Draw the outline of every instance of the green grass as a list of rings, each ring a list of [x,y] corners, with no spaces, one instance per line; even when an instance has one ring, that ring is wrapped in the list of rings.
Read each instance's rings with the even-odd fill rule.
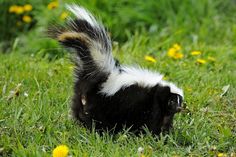
[[[147,150],[150,146],[153,150],[144,152],[153,154],[149,156],[170,156],[175,155],[184,156],[188,155],[205,156],[214,153],[210,151],[212,147],[216,147],[216,152],[232,153],[236,151],[235,145],[236,141],[236,137],[235,88],[236,83],[235,76],[235,47],[225,46],[209,46],[202,43],[197,46],[203,53],[201,58],[205,58],[209,55],[215,57],[216,61],[213,63],[208,62],[204,65],[199,65],[195,63],[196,57],[189,55],[189,51],[196,48],[191,45],[182,45],[185,56],[184,59],[178,60],[169,59],[166,55],[165,50],[155,50],[156,40],[145,41],[145,38],[138,36],[121,47],[115,47],[115,55],[127,64],[134,63],[154,70],[158,70],[165,74],[167,78],[179,84],[185,90],[185,100],[189,111],[176,116],[175,121],[175,130],[168,136],[163,137],[159,140],[150,134],[138,136],[125,132],[115,135],[109,135],[105,133],[101,137],[95,132],[90,132],[78,125],[69,117],[70,99],[72,95],[73,78],[71,69],[72,65],[67,57],[55,60],[51,62],[39,56],[33,56],[25,55],[14,52],[10,54],[0,55],[1,64],[0,69],[1,73],[0,80],[0,105],[1,114],[0,117],[0,147],[3,148],[2,155],[23,156],[50,156],[54,147],[60,144],[65,144],[69,146],[70,152],[74,156],[108,156],[137,156],[137,149],[141,146]],[[147,54],[148,48],[153,48],[153,52],[157,59],[157,63],[149,63],[143,60],[143,56]],[[8,99],[9,94],[20,82],[22,85],[19,89],[19,95],[9,100]],[[229,84],[230,86],[229,90],[225,96],[220,97],[222,87]],[[24,93],[28,93],[28,97],[24,96]]]
[[[41,36],[41,30],[46,28],[47,19],[41,20],[34,30],[18,37],[9,49],[12,51],[8,54],[0,53],[0,156],[51,156],[52,151],[57,145],[64,144],[69,146],[71,156],[96,157],[100,156],[115,157],[131,156],[138,157],[137,149],[143,146],[145,155],[150,157],[169,156],[214,156],[221,152],[229,155],[236,152],[236,62],[236,25],[233,1],[204,1],[174,1],[176,2],[162,0],[153,7],[160,11],[160,17],[158,21],[153,20],[155,14],[149,10],[150,6],[154,6],[154,2],[137,4],[136,11],[129,10],[133,3],[122,2],[112,13],[115,2],[102,1],[107,6],[101,11],[102,5],[94,0],[86,4],[91,10],[97,13],[101,10],[100,14],[111,31],[114,41],[114,55],[124,64],[135,64],[164,74],[167,80],[175,82],[184,90],[187,107],[186,111],[177,115],[174,121],[174,130],[168,135],[159,138],[149,134],[136,136],[131,133],[124,131],[116,135],[106,133],[99,135],[94,131],[90,132],[73,121],[70,116],[70,101],[73,94],[73,71],[69,56],[62,51],[54,42]],[[177,60],[167,57],[167,50],[175,43],[179,43],[182,47],[184,58]],[[144,55],[151,55],[156,58],[157,63],[151,63],[144,60]],[[191,50],[199,50],[203,53],[199,56],[190,56]],[[221,97],[222,89],[225,85],[230,85],[229,89],[225,95]],[[196,64],[198,58],[206,59],[206,64]],[[50,16],[46,10],[42,15],[38,14],[38,19],[42,16]],[[214,62],[207,60],[209,56],[216,58]],[[127,36],[119,35],[124,28]],[[123,15],[128,16],[122,20]],[[128,22],[131,17],[132,24]],[[11,91],[16,91],[12,96]],[[120,8],[124,12],[118,12]],[[16,87],[21,84],[17,90]],[[117,25],[120,21],[121,25]]]

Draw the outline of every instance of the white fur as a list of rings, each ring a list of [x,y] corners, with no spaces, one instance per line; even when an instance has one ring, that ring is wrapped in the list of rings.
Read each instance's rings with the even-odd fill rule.
[[[91,41],[89,49],[90,49],[91,55],[95,63],[97,64],[101,71],[109,73],[113,70],[115,69],[115,62],[113,58],[112,54],[113,53],[108,50],[110,52],[103,52],[105,49],[101,43],[97,41]],[[67,5],[67,9],[73,13],[78,19],[81,19],[86,21],[93,27],[97,29],[97,31],[105,31],[102,25],[100,25],[92,15],[92,14],[85,9],[76,5]],[[106,41],[109,42],[111,41]],[[73,24],[72,25],[73,27]]]
[[[122,67],[123,72],[120,73],[118,69],[113,71],[109,76],[107,80],[102,85],[101,93],[103,93],[108,96],[112,96],[113,95],[119,90],[122,88],[125,88],[132,85],[137,84],[143,87],[151,87],[155,86],[157,82],[159,82],[162,78],[164,76],[157,73],[153,73],[143,69],[130,67]]]
[[[74,4],[75,5],[67,5],[67,9],[73,13],[78,19],[85,20],[92,26],[94,27],[98,27],[99,25],[94,17],[85,9],[79,6]]]
[[[180,100],[178,96],[177,99],[177,103],[180,104]]]
[[[141,87],[153,87],[158,84],[162,86],[166,86],[170,87],[171,93],[173,93],[181,95],[183,98],[183,91],[177,87],[172,83],[162,80],[163,77],[164,76],[158,73],[154,73],[144,69],[131,67],[122,67],[123,72],[120,73],[118,70],[114,70],[109,76],[107,80],[102,85],[100,92],[108,96],[112,96],[113,95],[118,91],[123,88],[129,87],[130,86],[136,84]]]
[[[183,97],[184,97],[183,90],[179,88],[174,84],[173,83],[162,80],[158,83],[163,86],[167,86],[171,88],[170,89],[171,93],[177,94]]]
[[[108,96],[112,96],[113,95],[122,88],[125,88],[135,84],[142,87],[153,87],[158,84],[162,85],[163,86],[169,86],[172,93],[178,94],[182,96],[183,98],[183,91],[176,86],[172,83],[162,80],[163,76],[163,75],[139,68],[129,67],[122,67],[122,72],[120,72],[118,68],[115,66],[115,62],[113,58],[111,50],[106,50],[109,52],[102,52],[106,49],[103,47],[103,43],[99,43],[98,41],[91,41],[90,45],[90,49],[91,55],[94,61],[97,65],[101,71],[108,73],[109,73],[108,79],[102,85],[100,92]],[[67,5],[68,10],[69,10],[79,19],[87,21],[91,26],[97,29],[97,31],[104,31],[104,30],[103,26],[99,24],[93,16],[85,9],[76,5]],[[111,41],[106,41],[109,42]]]
[[[102,50],[102,45],[97,42],[93,42],[90,48],[91,54],[92,57],[97,66],[99,67],[101,71],[109,73],[113,71],[115,68],[115,62],[114,60],[111,52],[102,52],[103,48]]]

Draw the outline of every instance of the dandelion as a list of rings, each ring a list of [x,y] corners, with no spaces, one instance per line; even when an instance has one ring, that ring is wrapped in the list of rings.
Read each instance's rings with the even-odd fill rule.
[[[201,51],[192,51],[191,54],[193,56],[201,55]]]
[[[180,59],[184,57],[183,53],[179,52],[181,50],[181,46],[177,44],[175,44],[168,50],[167,54],[170,58],[179,59]]]
[[[205,64],[206,62],[206,60],[202,59],[197,59],[197,61],[196,62],[200,64]]]
[[[27,4],[23,6],[24,11],[28,12],[32,10],[33,9],[32,5],[28,4]]]
[[[174,48],[170,48],[167,54],[170,58],[179,59],[183,58],[184,56],[181,52],[177,52],[174,50],[172,49]]]
[[[176,55],[173,56],[174,59],[182,59],[184,55],[182,53],[178,52],[174,54]]]
[[[180,45],[176,43],[176,44],[173,45],[173,48],[177,51],[181,50],[181,46]]]
[[[216,60],[214,57],[208,56],[207,60],[208,59],[210,61],[215,62]]]
[[[60,19],[64,20],[70,15],[66,12],[62,12],[60,16]]]
[[[12,5],[11,7],[10,5],[9,12],[11,13],[15,13],[17,9],[18,6],[16,5]]]
[[[26,15],[25,14],[22,18],[22,22],[23,20],[25,23],[29,23],[33,20],[32,19],[30,16]]]
[[[11,5],[13,6],[10,6],[9,10],[8,10],[10,13],[21,14],[24,12],[24,7],[15,5]]]
[[[60,145],[56,147],[53,151],[53,157],[67,157],[69,152],[69,148],[65,145]]]
[[[22,14],[24,11],[23,7],[18,7],[16,11],[16,14]]]
[[[152,56],[146,55],[144,59],[147,61],[154,63],[156,63],[156,59],[153,57]]]
[[[223,153],[218,153],[217,157],[227,157],[227,154]]]
[[[168,56],[171,57],[175,55],[176,51],[176,49],[174,48],[170,48],[168,51]]]
[[[49,3],[47,7],[50,11],[51,10],[57,8],[59,4],[58,1],[53,1]]]

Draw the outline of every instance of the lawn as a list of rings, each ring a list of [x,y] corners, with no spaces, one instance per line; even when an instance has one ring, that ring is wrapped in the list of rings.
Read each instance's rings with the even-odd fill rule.
[[[62,144],[68,146],[70,155],[81,157],[98,157],[103,156],[122,157],[127,156],[140,157],[138,147],[144,148],[143,156],[148,157],[173,156],[236,156],[236,45],[236,19],[234,1],[205,1],[197,2],[166,1],[141,3],[130,0],[130,3],[121,2],[114,12],[117,18],[109,17],[116,2],[103,1],[106,7],[102,10],[99,1],[90,1],[86,6],[101,17],[111,34],[113,41],[113,53],[123,64],[136,65],[163,73],[166,80],[172,81],[184,89],[186,109],[174,118],[174,129],[167,135],[154,136],[148,133],[137,136],[125,130],[115,135],[104,132],[101,136],[95,131],[90,131],[73,121],[70,115],[70,104],[73,93],[73,65],[70,60],[71,55],[64,50],[52,40],[41,36],[41,30],[46,22],[39,21],[29,32],[14,36],[6,54],[4,49],[0,49],[0,156],[52,156],[52,152],[55,147]],[[159,11],[158,22],[153,19],[152,7]],[[179,49],[176,55],[168,53],[173,46],[179,45]],[[133,11],[129,10],[133,2],[136,6]],[[49,13],[43,13],[36,16],[44,16]],[[115,12],[120,9],[126,13]],[[139,14],[139,10],[144,11]]]

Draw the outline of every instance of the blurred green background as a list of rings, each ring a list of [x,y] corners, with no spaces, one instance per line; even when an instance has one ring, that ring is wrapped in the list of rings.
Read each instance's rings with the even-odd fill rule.
[[[132,38],[133,34],[146,34],[152,38],[158,36],[158,40],[162,41],[170,36],[174,36],[175,41],[180,41],[190,43],[196,42],[203,39],[208,44],[216,44],[221,43],[232,44],[236,44],[235,40],[236,32],[236,0],[160,0],[156,1],[152,0],[147,1],[135,0],[122,0],[118,1],[112,0],[67,0],[63,1],[33,0],[23,0],[19,1],[11,0],[1,0],[0,5],[0,12],[1,16],[0,21],[0,51],[4,53],[12,51],[14,43],[19,45],[20,50],[23,53],[35,53],[40,52],[60,55],[61,54],[52,49],[56,47],[56,43],[46,38],[46,34],[45,31],[51,23],[63,23],[68,14],[65,8],[65,3],[76,3],[85,7],[101,19],[110,33],[113,41],[124,42]],[[29,5],[33,7],[30,9]]]

